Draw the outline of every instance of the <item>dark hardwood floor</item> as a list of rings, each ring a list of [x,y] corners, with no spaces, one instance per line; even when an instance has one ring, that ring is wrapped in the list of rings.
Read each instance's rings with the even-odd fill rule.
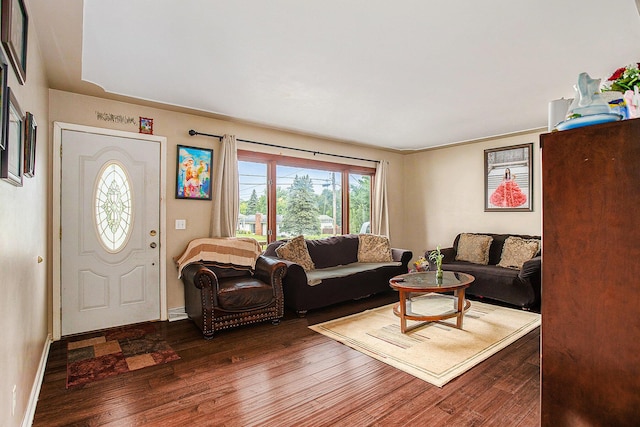
[[[159,324],[165,338],[182,359],[177,361],[94,382],[78,388],[66,389],[66,352],[64,340],[52,344],[33,426],[140,426],[380,426],[403,425],[438,426],[539,426],[540,332],[539,328],[441,388],[436,387],[312,331],[306,326],[398,300],[396,294],[391,293],[308,313],[307,318],[299,319],[289,312],[280,325],[275,326],[268,322],[218,333],[211,342],[205,340],[189,320]]]

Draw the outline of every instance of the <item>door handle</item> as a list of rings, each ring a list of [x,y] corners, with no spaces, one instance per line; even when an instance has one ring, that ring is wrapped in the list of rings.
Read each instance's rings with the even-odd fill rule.
[[[151,248],[156,248],[157,246],[158,245],[154,242],[151,242],[150,245]]]

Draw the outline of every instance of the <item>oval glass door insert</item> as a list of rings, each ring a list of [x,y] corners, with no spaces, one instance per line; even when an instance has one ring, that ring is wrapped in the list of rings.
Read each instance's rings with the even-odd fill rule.
[[[112,253],[116,253],[123,249],[130,235],[133,216],[133,208],[131,187],[128,176],[123,166],[114,160],[104,165],[97,178],[94,192],[95,224],[97,233],[100,241],[106,250]]]

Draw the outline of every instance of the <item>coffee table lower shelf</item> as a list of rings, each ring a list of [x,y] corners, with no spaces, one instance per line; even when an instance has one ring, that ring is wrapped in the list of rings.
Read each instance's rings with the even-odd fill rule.
[[[461,293],[462,300],[458,299],[460,294],[457,298],[457,305],[465,305],[462,307],[439,314],[428,315],[422,315],[417,313],[407,312],[407,302],[410,302],[410,295],[406,300],[404,296],[400,296],[400,302],[396,303],[393,308],[393,313],[401,319],[401,331],[404,333],[420,327],[427,323],[440,321],[455,317],[457,318],[456,325],[457,329],[462,329],[464,313],[470,308],[471,304],[469,300],[464,299],[464,292]],[[418,321],[422,322],[407,327],[407,320]],[[402,312],[401,306],[404,302],[405,308],[405,313]],[[459,304],[461,300],[464,304]]]

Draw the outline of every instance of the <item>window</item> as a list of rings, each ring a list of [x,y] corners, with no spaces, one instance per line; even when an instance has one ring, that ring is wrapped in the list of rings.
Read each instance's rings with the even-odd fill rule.
[[[239,161],[238,164],[240,189],[239,194],[240,204],[236,235],[239,236],[246,236],[255,238],[263,245],[267,243],[267,165],[263,163],[244,161]]]
[[[371,202],[371,176],[359,174],[349,174],[349,229],[354,232],[367,233],[371,232],[370,222]]]
[[[293,237],[301,234],[310,239],[320,238],[338,234],[359,233],[370,224],[371,184],[375,169],[333,163],[256,153],[239,150],[238,154],[240,212],[236,236],[251,236],[263,244],[279,239]]]
[[[94,188],[94,212],[95,226],[100,241],[108,252],[117,253],[124,247],[129,237],[132,221],[132,196],[128,176],[122,165],[117,162],[113,161],[106,164],[98,175]]]
[[[276,193],[281,195],[276,199],[283,202],[276,204],[276,216],[277,220],[276,239],[291,237],[303,235],[307,238],[318,238],[342,233],[341,209],[342,205],[341,194],[341,173],[331,171],[302,167],[282,166],[278,165],[276,169]]]

